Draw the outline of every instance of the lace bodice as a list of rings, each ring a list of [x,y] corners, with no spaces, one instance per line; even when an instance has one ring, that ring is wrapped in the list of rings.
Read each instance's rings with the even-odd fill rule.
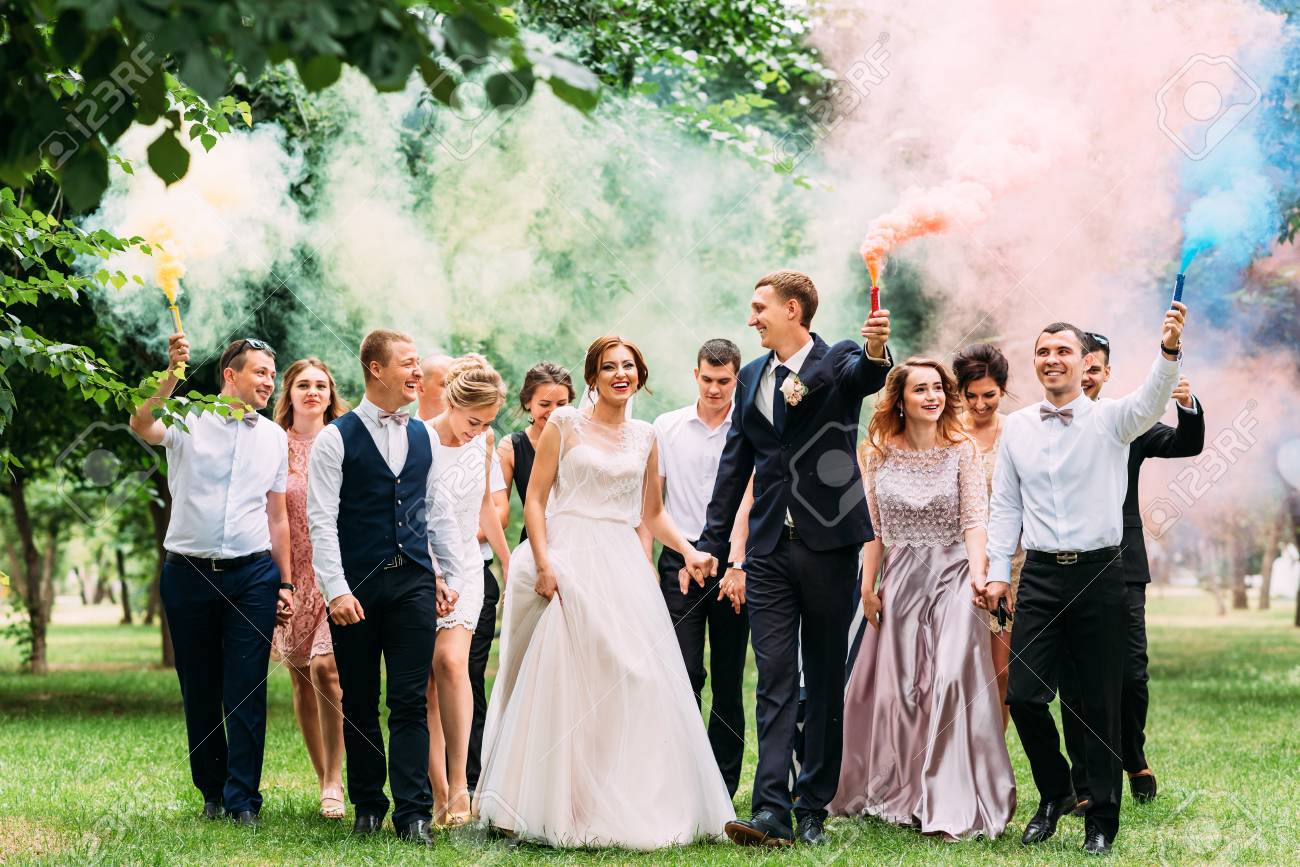
[[[461,540],[468,548],[472,547],[473,555],[466,555],[477,563],[479,552],[477,541],[482,504],[486,485],[487,433],[482,433],[463,446],[451,447],[442,445],[432,428],[431,437],[434,443],[439,474],[438,496],[446,502],[461,532]]]
[[[635,527],[641,520],[643,488],[649,456],[654,440],[653,425],[639,420],[629,420],[620,425],[608,425],[593,421],[575,407],[561,407],[553,412],[547,423],[557,427],[561,437],[560,457],[556,480],[548,504],[548,516],[566,514],[606,520],[616,520]]]
[[[939,446],[918,452],[886,445],[884,457],[868,446],[864,481],[873,525],[886,545],[945,546],[960,541],[965,530],[987,525],[988,501],[984,469],[973,442],[968,441],[952,446]]]

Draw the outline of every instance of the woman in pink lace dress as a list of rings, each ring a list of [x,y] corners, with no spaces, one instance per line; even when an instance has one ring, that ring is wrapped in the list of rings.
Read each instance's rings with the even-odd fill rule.
[[[325,604],[315,578],[306,510],[308,460],[313,441],[323,426],[348,410],[338,396],[333,377],[325,363],[314,357],[295,361],[286,372],[273,417],[287,432],[289,459],[286,499],[289,518],[293,581],[293,612],[287,624],[277,627],[272,644],[291,674],[295,714],[318,779],[321,816],[340,820],[345,814],[342,786],[343,719],[340,689]]]
[[[864,637],[846,689],[843,753],[839,789],[829,809],[833,815],[870,815],[952,840],[1000,836],[1015,809],[1015,782],[1005,742],[984,616],[972,603],[971,578],[982,584],[987,567],[985,551],[987,510],[984,472],[974,443],[961,430],[955,381],[939,361],[914,357],[891,371],[876,405],[864,451],[864,482],[876,537],[863,548],[863,612],[872,628]]]

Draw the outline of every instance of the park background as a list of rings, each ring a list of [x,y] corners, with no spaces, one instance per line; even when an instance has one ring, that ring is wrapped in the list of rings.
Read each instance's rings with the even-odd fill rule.
[[[0,15],[0,422],[0,590],[6,610],[0,676],[0,859],[125,862],[425,859],[395,845],[371,850],[314,818],[313,776],[292,721],[287,675],[272,662],[266,824],[255,838],[193,821],[180,707],[156,582],[169,502],[163,453],[143,447],[124,426],[129,407],[152,388],[173,323],[161,287],[179,279],[178,308],[195,349],[188,393],[170,403],[175,412],[213,411],[214,358],[231,338],[255,335],[276,346],[281,368],[307,354],[325,358],[350,401],[360,396],[359,336],[378,325],[411,331],[424,351],[484,352],[516,388],[528,366],[544,357],[575,368],[592,337],[617,331],[646,349],[653,392],[635,400],[642,419],[691,400],[694,351],[708,337],[731,337],[748,360],[761,350],[743,320],[754,279],[782,265],[811,273],[823,298],[816,329],[830,340],[855,336],[869,304],[858,244],[872,221],[932,216],[933,235],[898,247],[882,274],[896,359],[918,351],[946,359],[962,344],[989,339],[1013,358],[1012,407],[1035,395],[1028,348],[1042,323],[1064,318],[1112,337],[1116,395],[1144,375],[1175,273],[1187,262],[1187,370],[1208,413],[1206,454],[1145,469],[1142,496],[1153,570],[1151,751],[1163,792],[1153,806],[1127,804],[1117,857],[1131,863],[1285,863],[1300,840],[1297,715],[1300,705],[1300,474],[1297,258],[1300,65],[1291,4],[1272,2],[965,4],[755,0],[475,3],[47,2],[11,3]],[[810,861],[1016,862],[1026,858],[1013,837],[952,848],[876,823],[834,823],[832,855],[795,855]],[[571,857],[459,835],[435,859],[477,862]],[[647,861],[752,861],[723,846],[647,857]],[[1008,735],[1022,795],[1017,829],[1036,805],[1017,737]],[[1078,832],[1068,824],[1048,857],[1071,860]],[[518,410],[501,413],[500,435],[527,423]],[[749,759],[737,807],[744,814],[754,754]]]

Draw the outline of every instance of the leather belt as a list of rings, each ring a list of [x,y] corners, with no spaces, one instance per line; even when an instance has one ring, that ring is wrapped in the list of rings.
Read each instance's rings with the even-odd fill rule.
[[[1065,566],[1117,560],[1120,556],[1121,550],[1118,546],[1110,546],[1084,552],[1049,552],[1033,550],[1026,550],[1026,558],[1033,562]]]
[[[221,559],[200,557],[167,551],[165,555],[165,561],[174,564],[187,564],[213,572],[223,572],[239,568],[265,558],[270,558],[271,551],[262,551],[234,558]]]

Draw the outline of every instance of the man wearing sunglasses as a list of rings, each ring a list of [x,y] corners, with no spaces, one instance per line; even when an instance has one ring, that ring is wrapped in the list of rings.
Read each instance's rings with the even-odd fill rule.
[[[179,366],[190,361],[189,342],[179,332],[169,338],[169,371],[154,396],[143,402],[130,419],[130,427],[147,443],[166,447],[171,507],[160,588],[174,649],[185,714],[192,781],[204,797],[203,817],[213,819],[227,815],[239,825],[257,825],[262,799],[259,791],[266,721],[266,680],[273,628],[291,614],[292,586],[286,501],[287,445],[285,430],[258,415],[272,396],[276,373],[274,352],[263,340],[238,339],[225,348],[217,365],[220,394],[236,409],[228,415],[207,412],[185,418],[185,427],[164,424],[153,412],[180,384]]]
[[[1149,703],[1145,617],[1146,587],[1151,581],[1138,502],[1140,469],[1145,459],[1192,457],[1200,454],[1204,445],[1205,421],[1199,400],[1193,395],[1189,381],[1181,376],[1172,396],[1177,408],[1177,427],[1157,423],[1130,444],[1127,468],[1128,486],[1122,509],[1123,519],[1122,561],[1128,610],[1127,648],[1120,706],[1122,764],[1128,775],[1131,793],[1137,802],[1149,802],[1157,796],[1156,779],[1144,753],[1146,717]],[[1065,710],[1062,715],[1063,732],[1081,815],[1089,797],[1084,759],[1088,730],[1075,715]],[[1084,372],[1082,387],[1086,397],[1098,401],[1104,384],[1110,379],[1111,344],[1105,336],[1093,332],[1085,332],[1090,361]],[[1060,686],[1061,699],[1065,707],[1081,708],[1078,680],[1071,666],[1064,666]]]

